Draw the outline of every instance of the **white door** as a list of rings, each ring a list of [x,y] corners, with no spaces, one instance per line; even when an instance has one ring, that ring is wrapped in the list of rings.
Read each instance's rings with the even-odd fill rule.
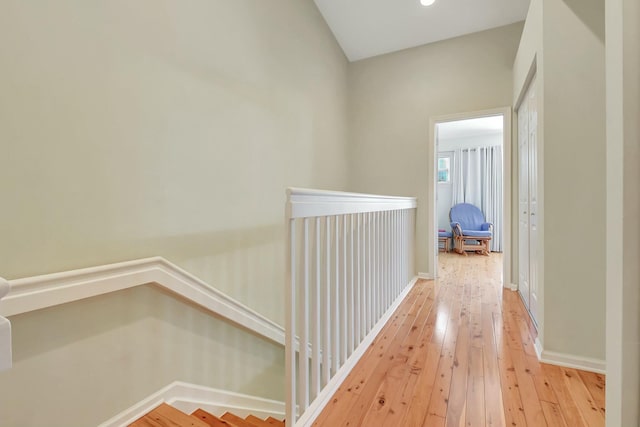
[[[527,94],[528,102],[528,130],[529,172],[529,277],[530,297],[529,310],[534,321],[537,325],[538,311],[538,281],[537,277],[538,267],[537,247],[538,243],[538,184],[537,151],[537,111],[535,77],[531,83]]]
[[[526,307],[529,308],[530,302],[529,273],[529,156],[528,129],[529,117],[527,97],[525,97],[518,111],[518,145],[519,161],[518,165],[519,175],[519,190],[518,194],[519,206],[519,273],[518,289]]]
[[[537,324],[538,308],[538,285],[537,274],[538,264],[537,253],[538,231],[537,160],[537,112],[535,78],[531,82],[526,94],[518,111],[519,185],[519,277],[518,288],[523,300],[533,319]]]

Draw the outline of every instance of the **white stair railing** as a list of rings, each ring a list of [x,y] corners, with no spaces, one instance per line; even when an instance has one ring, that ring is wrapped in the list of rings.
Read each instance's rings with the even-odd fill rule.
[[[312,423],[391,315],[414,282],[414,247],[416,198],[409,198],[291,188],[287,190],[286,218],[287,240],[287,274],[285,340],[286,352],[286,426],[306,426]]]

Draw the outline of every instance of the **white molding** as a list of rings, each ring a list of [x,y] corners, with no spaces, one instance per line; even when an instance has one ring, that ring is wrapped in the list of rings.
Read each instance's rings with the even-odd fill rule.
[[[606,360],[590,358],[579,356],[556,352],[544,350],[541,342],[536,337],[535,346],[536,353],[540,362],[558,366],[565,367],[602,374],[606,374]]]
[[[225,411],[230,411],[239,416],[245,417],[250,414],[264,418],[271,416],[280,419],[284,419],[284,402],[277,401],[188,383],[176,381],[163,388],[108,420],[102,423],[97,427],[116,427],[127,426],[162,403],[167,403],[182,411],[190,414],[195,410],[200,408],[215,415],[222,415]]]
[[[5,279],[1,277],[0,278],[0,300],[1,300],[10,292],[11,286],[9,282]]]
[[[0,302],[0,315],[10,316],[143,285],[156,284],[211,312],[277,343],[284,345],[284,331],[283,327],[210,286],[201,280],[160,256],[143,259],[32,277],[9,281],[10,291]]]
[[[435,279],[433,274],[429,273],[419,272],[417,277],[420,279],[430,280],[434,280]]]
[[[304,427],[311,426],[315,420],[321,413],[335,393],[369,347],[385,325],[391,318],[404,299],[417,282],[418,277],[414,277],[379,320],[346,361],[343,365],[316,398],[309,406],[295,424],[296,427]]]
[[[540,337],[536,337],[534,343],[534,349],[536,353],[538,359],[541,360],[542,356],[543,349],[542,344],[539,338]]]
[[[504,287],[511,290],[515,292],[518,291],[518,285],[513,283],[507,283]]]
[[[289,219],[362,213],[417,208],[417,199],[413,197],[402,197],[375,195],[298,188],[287,188],[287,195],[286,214]]]

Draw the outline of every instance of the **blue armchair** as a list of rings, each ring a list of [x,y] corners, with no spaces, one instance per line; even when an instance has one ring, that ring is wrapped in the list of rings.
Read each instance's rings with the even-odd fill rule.
[[[478,252],[488,256],[490,252],[489,245],[493,235],[493,224],[485,221],[484,215],[480,209],[472,204],[465,203],[461,203],[452,207],[450,211],[451,228],[453,233],[456,252],[466,255],[465,251],[470,250]]]

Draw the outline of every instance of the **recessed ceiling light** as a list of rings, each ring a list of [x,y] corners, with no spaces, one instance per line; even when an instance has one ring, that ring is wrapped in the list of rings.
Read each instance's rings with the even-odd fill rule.
[[[433,4],[434,4],[435,0],[420,0],[420,3],[424,6],[429,6]]]

